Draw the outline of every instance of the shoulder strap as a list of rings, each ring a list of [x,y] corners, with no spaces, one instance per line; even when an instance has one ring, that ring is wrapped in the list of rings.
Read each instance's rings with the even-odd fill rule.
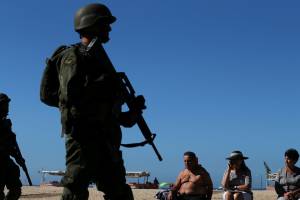
[[[71,47],[66,45],[62,45],[56,49],[52,55],[50,59],[53,60],[54,60],[63,54],[66,49],[70,48]]]

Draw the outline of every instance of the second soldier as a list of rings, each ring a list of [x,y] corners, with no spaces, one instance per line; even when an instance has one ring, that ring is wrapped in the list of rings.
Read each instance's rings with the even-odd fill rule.
[[[20,198],[22,184],[20,180],[20,170],[19,168],[10,157],[13,156],[19,165],[23,165],[25,162],[18,152],[16,140],[16,135],[12,131],[11,127],[12,125],[11,120],[7,118],[9,110],[9,105],[10,99],[5,93],[0,93],[0,164],[0,200],[16,200]],[[8,192],[5,197],[4,190],[5,185],[8,190]]]

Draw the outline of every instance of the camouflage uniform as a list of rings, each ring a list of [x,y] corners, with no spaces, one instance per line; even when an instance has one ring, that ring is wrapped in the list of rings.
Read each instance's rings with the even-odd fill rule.
[[[98,56],[94,55],[84,55],[80,50],[84,50],[85,46],[78,44],[64,51],[61,57],[58,58],[58,63],[60,82],[60,106],[62,126],[66,142],[66,162],[67,170],[62,182],[65,187],[63,199],[87,199],[88,195],[87,188],[90,182],[95,182],[98,189],[104,192],[109,199],[130,199],[124,195],[131,195],[131,189],[126,185],[125,174],[125,169],[123,163],[121,151],[119,150],[121,141],[121,133],[120,124],[126,125],[131,123],[121,119],[127,119],[122,116],[126,113],[121,113],[121,103],[117,97],[117,90],[113,80],[113,75],[108,72],[105,65],[105,60],[101,60],[101,51]]]
[[[62,200],[84,200],[88,199],[88,185],[93,181],[99,190],[104,192],[104,198],[108,200],[133,200],[131,188],[126,184],[125,171],[120,147],[122,135],[120,125],[127,127],[133,126],[135,122],[131,116],[132,112],[121,112],[122,100],[122,95],[116,82],[116,74],[112,71],[102,48],[96,48],[92,51],[87,51],[87,46],[80,43],[68,47],[64,46],[60,47],[54,54],[48,64],[54,64],[58,74],[59,83],[58,96],[58,104],[61,114],[62,131],[65,137],[66,159],[66,173],[62,180],[64,188]],[[86,32],[86,26],[89,28],[95,21],[105,19],[107,23],[111,23],[116,20],[111,14],[107,7],[101,4],[92,4],[78,11],[75,20],[75,30],[80,33],[82,27]],[[76,23],[83,19],[84,23]],[[43,87],[41,91],[43,94]]]
[[[20,180],[20,172],[19,168],[10,157],[11,156],[16,157],[15,145],[16,143],[16,135],[12,132],[11,127],[11,121],[4,116],[0,121],[0,177],[0,200],[16,200],[20,197],[22,184]],[[4,95],[7,99],[9,101],[8,97],[5,94],[1,93],[0,96],[0,104],[2,104],[1,100]],[[5,185],[9,191],[5,198],[4,189]]]

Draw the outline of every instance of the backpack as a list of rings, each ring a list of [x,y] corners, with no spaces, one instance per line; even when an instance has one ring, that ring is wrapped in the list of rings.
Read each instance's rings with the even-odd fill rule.
[[[58,60],[62,55],[65,50],[69,48],[68,46],[63,45],[58,48],[53,54],[50,59],[48,57],[46,60],[46,66],[44,70],[41,82],[40,89],[40,100],[44,103],[49,106],[55,107],[59,107],[59,81],[58,74],[57,65],[56,65]]]

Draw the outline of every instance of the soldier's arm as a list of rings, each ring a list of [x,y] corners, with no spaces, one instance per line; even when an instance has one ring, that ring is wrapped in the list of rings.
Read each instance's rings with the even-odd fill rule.
[[[19,148],[16,140],[16,136],[15,133],[11,132],[11,138],[9,146],[9,152],[10,156],[12,156],[18,164],[19,166],[23,167],[25,164],[25,160],[22,155]]]
[[[5,123],[6,135],[7,133],[6,138],[7,146],[9,155],[15,158],[15,159],[19,157],[20,157],[19,152],[18,152],[16,147],[17,147],[16,135],[12,130],[12,124],[10,120],[11,119],[6,119]]]
[[[138,114],[140,113],[134,113],[130,111],[126,111],[128,112],[124,112],[120,113],[119,120],[120,124],[125,127],[131,127],[135,125],[138,118],[138,116],[142,113]]]

